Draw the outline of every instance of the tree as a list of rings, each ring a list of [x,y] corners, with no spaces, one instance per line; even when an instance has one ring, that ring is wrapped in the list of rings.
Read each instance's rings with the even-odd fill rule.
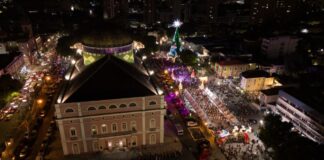
[[[156,43],[156,38],[153,36],[148,36],[144,35],[146,36],[140,35],[133,35],[133,39],[136,41],[139,41],[144,44],[145,48],[142,49],[142,52],[145,53],[149,53],[157,51],[158,47]]]
[[[292,131],[293,124],[281,121],[281,117],[279,115],[269,114],[264,119],[264,125],[260,127],[259,137],[267,148],[273,148],[273,153],[272,155],[274,159],[296,160],[313,159],[315,160],[324,158],[321,154],[323,150],[323,146],[316,143],[304,137],[302,137],[296,132]]]
[[[12,79],[10,75],[2,75],[0,79],[0,107],[4,106],[7,103],[14,97],[18,94],[15,93],[17,92],[21,89],[22,85],[22,84],[19,80],[13,79]]]
[[[70,48],[70,46],[71,46],[77,42],[77,39],[75,37],[69,36],[64,36],[66,37],[61,37],[58,41],[56,48],[56,52],[60,55],[65,57],[75,55],[75,51]]]
[[[179,53],[179,54],[181,61],[185,64],[189,66],[193,66],[197,64],[198,57],[195,53],[190,50],[184,50]]]

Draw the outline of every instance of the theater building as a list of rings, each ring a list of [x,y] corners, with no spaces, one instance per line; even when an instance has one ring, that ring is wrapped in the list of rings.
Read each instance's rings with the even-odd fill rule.
[[[55,106],[56,121],[58,126],[64,155],[88,153],[104,151],[112,152],[121,149],[126,150],[143,145],[150,145],[159,144],[164,142],[164,126],[165,104],[163,95],[158,95],[159,92],[146,74],[132,64],[124,61],[112,55],[107,55],[90,64],[84,69],[80,71],[75,70],[78,74],[70,79],[66,85],[65,90],[61,93]]]

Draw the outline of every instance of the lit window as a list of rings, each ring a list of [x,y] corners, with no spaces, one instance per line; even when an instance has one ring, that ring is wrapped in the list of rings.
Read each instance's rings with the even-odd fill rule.
[[[104,134],[108,132],[107,127],[107,125],[106,124],[102,124],[101,127],[101,132]]]
[[[97,135],[97,126],[93,125],[91,128],[91,134],[93,135]]]

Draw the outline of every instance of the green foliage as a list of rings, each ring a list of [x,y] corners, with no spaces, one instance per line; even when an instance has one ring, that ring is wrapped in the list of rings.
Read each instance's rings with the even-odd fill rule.
[[[189,50],[184,50],[179,53],[179,54],[181,61],[185,64],[189,66],[193,66],[197,64],[198,58],[198,56],[196,54]]]
[[[274,159],[296,160],[313,159],[324,159],[320,153],[323,147],[312,141],[306,138],[302,137],[296,132],[292,131],[293,124],[281,121],[281,117],[278,115],[270,114],[265,117],[264,121],[264,125],[260,127],[260,131],[259,136],[267,148],[273,148],[273,153],[272,155]]]
[[[75,51],[70,48],[70,46],[76,43],[77,42],[76,38],[69,36],[64,36],[66,37],[61,37],[58,41],[56,48],[57,53],[62,56],[67,57],[67,56],[71,56],[75,55]]]
[[[148,36],[144,35],[146,36],[140,35],[133,35],[133,40],[138,41],[144,44],[145,48],[143,49],[142,50],[143,53],[149,53],[154,52],[158,50],[158,47],[156,43],[156,38],[153,36]]]
[[[17,92],[21,89],[22,85],[23,84],[19,81],[14,79],[12,79],[10,75],[2,75],[0,79],[0,107],[2,107],[13,98],[16,96],[17,96]]]

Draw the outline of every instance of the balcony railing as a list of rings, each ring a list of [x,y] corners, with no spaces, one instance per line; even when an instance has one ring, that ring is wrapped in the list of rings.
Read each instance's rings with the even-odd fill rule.
[[[158,129],[156,128],[149,128],[148,131],[156,131]]]
[[[137,132],[135,129],[131,129],[133,130],[124,131],[114,132],[109,133],[101,134],[92,135],[92,137],[99,138],[109,137],[120,136],[126,135],[133,134]]]
[[[71,140],[77,140],[79,138],[77,137],[70,137]]]

